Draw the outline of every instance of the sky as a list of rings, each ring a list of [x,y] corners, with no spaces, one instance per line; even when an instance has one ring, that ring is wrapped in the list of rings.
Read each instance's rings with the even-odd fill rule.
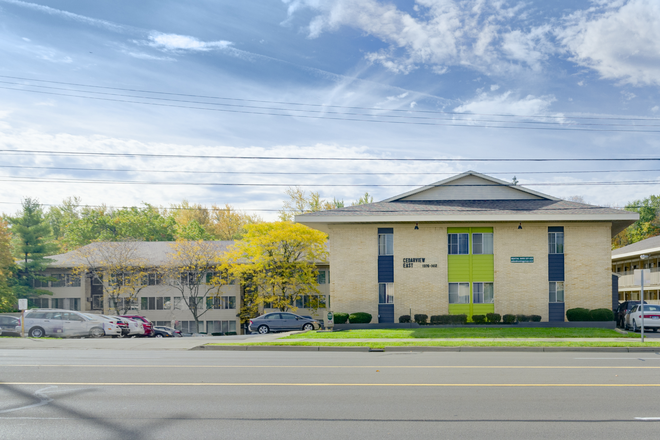
[[[166,207],[183,200],[208,205],[228,204],[271,221],[286,198],[286,187],[295,186],[349,204],[368,192],[378,201],[468,170],[484,173],[559,197],[581,196],[587,203],[616,207],[660,192],[660,162],[621,159],[660,158],[660,2],[656,0],[559,0],[549,1],[463,0],[420,0],[412,1],[344,0],[142,1],[0,0],[0,213],[15,214],[25,196],[47,205],[59,204],[67,197],[78,196],[83,204],[121,207],[147,203]]]

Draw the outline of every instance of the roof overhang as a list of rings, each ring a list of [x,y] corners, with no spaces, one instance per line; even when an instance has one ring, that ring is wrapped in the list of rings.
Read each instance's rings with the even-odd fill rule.
[[[660,247],[654,247],[656,248],[652,248],[646,249],[630,252],[620,254],[612,256],[612,260],[618,260],[633,257],[637,257],[644,254],[649,254],[660,253]]]

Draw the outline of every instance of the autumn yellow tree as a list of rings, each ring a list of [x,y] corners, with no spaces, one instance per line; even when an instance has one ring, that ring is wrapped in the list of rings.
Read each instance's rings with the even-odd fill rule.
[[[103,242],[93,243],[78,249],[72,253],[74,273],[80,276],[87,276],[103,284],[103,297],[112,313],[122,315],[128,313],[132,308],[137,306],[140,291],[148,284],[149,269],[147,260],[140,251],[141,243],[134,241],[124,241],[120,242]]]
[[[290,199],[285,201],[282,208],[279,213],[279,219],[282,221],[292,221],[296,215],[305,213],[323,211],[337,208],[344,207],[344,202],[336,199],[332,201],[322,199],[319,192],[310,192],[309,195],[302,189],[298,187],[291,187],[286,190],[286,194]]]
[[[295,301],[305,295],[319,295],[317,280],[318,272],[316,264],[327,261],[326,235],[303,225],[286,222],[275,222],[249,225],[242,240],[236,242],[227,254],[223,267],[233,277],[240,280],[245,292],[251,294],[244,296],[244,303],[239,313],[242,323],[254,316],[260,304],[267,303],[283,311],[296,310]],[[312,308],[316,308],[319,304],[311,304]]]
[[[199,318],[209,310],[205,307],[207,298],[214,298],[218,296],[221,286],[229,282],[227,276],[222,276],[220,255],[222,251],[220,243],[211,241],[178,240],[174,243],[170,244],[171,250],[167,257],[163,279],[163,283],[179,291],[183,301],[191,313],[196,323],[196,327],[199,332]]]
[[[235,240],[240,239],[247,226],[251,224],[262,223],[263,221],[258,215],[251,215],[236,209],[227,203],[224,207],[220,207],[213,205],[211,209],[210,216],[211,220],[207,230],[211,234],[218,240]]]

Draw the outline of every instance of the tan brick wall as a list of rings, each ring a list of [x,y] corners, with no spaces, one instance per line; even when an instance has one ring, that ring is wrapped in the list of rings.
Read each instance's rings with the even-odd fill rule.
[[[447,227],[494,227],[494,265],[495,313],[534,314],[542,316],[543,321],[548,321],[548,297],[549,293],[547,232],[549,226],[560,225],[565,227],[565,269],[566,309],[576,307],[597,308],[610,306],[611,290],[610,223],[564,222],[560,224],[523,222],[523,229],[518,229],[519,222],[504,223],[419,224],[419,230],[414,230],[414,224],[330,225],[331,308],[335,312],[351,313],[361,311],[373,314],[373,322],[377,322],[377,261],[378,257],[377,234],[378,227],[394,227],[394,274],[395,321],[412,307],[412,313],[448,314],[447,249]],[[422,268],[420,263],[414,263],[414,268],[403,268],[403,258],[425,258],[427,264],[438,264],[438,268]],[[534,263],[511,263],[510,259],[515,256],[534,257]]]

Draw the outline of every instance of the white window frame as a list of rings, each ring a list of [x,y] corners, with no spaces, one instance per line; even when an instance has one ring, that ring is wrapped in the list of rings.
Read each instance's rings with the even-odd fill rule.
[[[564,254],[564,249],[565,245],[564,238],[564,232],[548,232],[548,240],[549,254]],[[561,242],[559,245],[558,241],[559,236]],[[561,251],[559,251],[559,246],[561,246]]]
[[[378,251],[379,251],[378,255],[381,256],[389,255],[393,255],[393,233],[378,233]]]
[[[472,233],[472,254],[477,255],[493,255],[493,233]],[[484,238],[489,236],[490,246],[490,252],[485,252],[485,242]],[[480,241],[479,245],[481,248],[478,252],[476,244],[477,243],[476,236],[479,236]]]
[[[549,303],[565,303],[565,281],[549,281]],[[561,300],[559,300],[558,292],[561,292]],[[561,290],[557,289],[559,284],[561,285]]]
[[[472,289],[472,304],[494,304],[494,282],[473,282]],[[487,302],[486,293],[486,285],[490,285],[492,290],[492,294],[491,298]],[[481,301],[477,302],[475,299],[475,293],[480,290],[481,297]]]
[[[469,233],[448,233],[448,255],[468,255],[470,251]],[[461,253],[461,239],[463,236],[467,240],[467,244],[465,248],[466,252]],[[453,249],[457,252],[452,252]],[[452,239],[455,237],[455,240]],[[455,243],[452,242],[455,241]]]
[[[449,284],[448,294],[449,304],[470,304],[470,282],[454,282]],[[451,291],[453,286],[456,286],[455,301],[452,301],[452,295]],[[461,295],[461,288],[467,288],[467,293],[463,292],[463,295]],[[465,298],[465,301],[461,301],[460,302],[461,298]]]
[[[379,283],[378,300],[378,304],[394,304],[394,300],[393,283]],[[382,302],[383,298],[385,302]]]

